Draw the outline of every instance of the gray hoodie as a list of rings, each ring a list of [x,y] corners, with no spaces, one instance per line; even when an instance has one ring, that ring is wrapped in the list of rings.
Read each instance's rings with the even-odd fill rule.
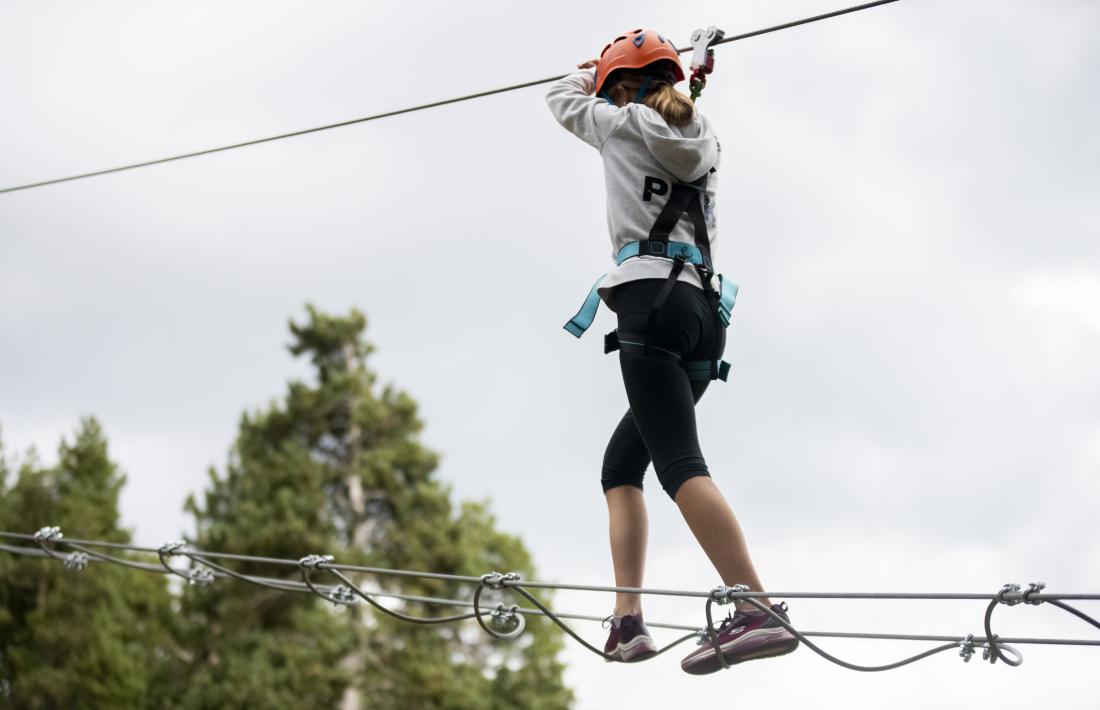
[[[647,189],[647,178],[655,178],[667,185],[696,180],[720,164],[720,147],[708,121],[697,112],[691,124],[683,128],[670,127],[656,111],[642,104],[631,103],[619,108],[592,94],[594,87],[593,71],[581,71],[554,82],[546,98],[550,110],[562,126],[598,150],[603,160],[607,198],[607,220],[613,246],[612,257],[627,243],[647,238],[668,197]],[[621,283],[642,279],[665,279],[670,273],[670,261],[658,257],[642,256],[629,259],[612,270],[600,286],[600,295],[606,301],[610,289]],[[715,201],[718,175],[710,174],[702,201],[713,255],[717,232]],[[685,215],[670,236],[671,240],[694,244],[691,220]],[[678,278],[701,288],[702,284],[695,270],[687,267]]]

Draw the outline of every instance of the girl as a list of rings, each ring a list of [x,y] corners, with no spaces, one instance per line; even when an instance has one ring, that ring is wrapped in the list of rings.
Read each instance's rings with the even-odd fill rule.
[[[726,585],[744,584],[754,591],[763,591],[737,520],[710,476],[698,442],[694,406],[713,379],[723,378],[728,365],[720,362],[734,287],[713,275],[710,249],[716,233],[715,199],[720,148],[709,123],[694,110],[694,104],[673,87],[684,78],[675,46],[653,30],[634,30],[618,37],[605,47],[599,59],[580,64],[579,71],[555,83],[547,95],[548,104],[559,124],[601,152],[605,174],[608,221],[617,267],[594,288],[586,307],[565,328],[578,337],[590,323],[600,298],[617,314],[618,329],[607,336],[607,351],[617,350],[629,408],[609,440],[603,463],[602,484],[608,506],[611,550],[617,587],[642,586],[648,527],[642,488],[643,473],[652,460],[660,484],[676,505]],[[721,653],[727,664],[788,653],[798,646],[797,640],[765,613],[742,601],[716,631]],[[640,594],[618,593],[604,652],[623,662],[654,656],[657,649],[643,622]],[[687,656],[680,665],[687,673],[706,674],[723,667],[713,644],[706,643]],[[786,605],[760,599],[786,620]]]

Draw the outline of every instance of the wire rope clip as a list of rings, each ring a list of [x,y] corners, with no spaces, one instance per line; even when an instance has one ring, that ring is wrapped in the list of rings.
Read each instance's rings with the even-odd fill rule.
[[[1014,667],[1022,664],[1023,660],[1023,655],[1019,650],[1011,646],[1000,641],[1000,637],[995,634],[987,640],[988,645],[983,650],[983,660],[993,664],[1000,658],[1004,660],[1006,664]],[[1004,654],[1008,653],[1013,658],[1010,658]]]
[[[48,526],[40,529],[34,533],[33,537],[36,542],[43,543],[51,543],[59,541],[64,537],[59,527],[53,526]]]
[[[505,607],[502,603],[498,605],[491,613],[489,622],[492,628],[492,634],[496,637],[504,640],[517,638],[524,632],[526,625],[525,617],[518,612],[518,606]]]
[[[714,52],[711,46],[724,38],[724,31],[713,25],[705,29],[696,29],[691,36],[693,51],[689,84],[690,92],[690,97],[693,102],[700,96],[706,84],[706,75],[712,73],[714,68]]]
[[[975,652],[974,638],[972,634],[968,634],[964,640],[959,642],[960,648],[959,656],[967,663],[969,663]]]
[[[317,555],[316,554],[306,556],[300,559],[299,562],[300,567],[307,569],[318,569],[320,565],[330,563],[334,561],[334,556],[330,555]]]
[[[215,580],[215,575],[210,569],[203,567],[196,567],[189,570],[187,574],[188,583],[193,586],[197,586],[201,589],[205,589],[211,585]]]
[[[87,567],[89,560],[88,555],[82,552],[73,552],[66,556],[64,562],[64,567],[68,570],[79,572],[83,571]]]
[[[996,595],[996,600],[1000,603],[1010,606],[1013,606],[1025,601],[1025,595],[1021,594],[1021,588],[1019,584],[1004,584],[1000,591]]]
[[[339,585],[331,590],[329,601],[336,605],[342,605],[349,606],[357,604],[359,600],[358,596],[348,587],[344,585]]]
[[[1039,599],[1033,599],[1033,596],[1041,593],[1046,586],[1044,582],[1033,582],[1029,584],[1028,589],[1022,593],[1022,602],[1026,604],[1035,605],[1041,604],[1043,600]]]
[[[160,556],[170,557],[181,553],[186,547],[186,543],[182,541],[163,543],[158,549],[158,552]]]
[[[710,595],[710,599],[714,602],[721,605],[727,605],[738,600],[732,595],[744,593],[749,591],[749,587],[745,585],[736,585],[729,587],[720,585],[711,590]]]
[[[519,573],[512,572],[508,573],[491,572],[483,575],[480,578],[482,585],[489,589],[496,590],[502,590],[506,584],[517,582],[521,579]]]

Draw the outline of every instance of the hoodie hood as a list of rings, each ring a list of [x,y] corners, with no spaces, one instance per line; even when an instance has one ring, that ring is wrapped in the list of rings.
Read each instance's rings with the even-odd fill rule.
[[[645,146],[657,161],[671,174],[681,181],[690,182],[701,177],[717,164],[719,155],[718,142],[708,121],[697,112],[693,118],[692,122],[683,128],[670,127],[656,110],[641,104],[632,104],[632,110]]]

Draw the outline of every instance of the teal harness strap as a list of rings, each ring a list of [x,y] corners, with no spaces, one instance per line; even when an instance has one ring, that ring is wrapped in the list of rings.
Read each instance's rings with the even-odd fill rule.
[[[727,381],[731,366],[729,362],[722,360],[710,361],[712,360],[702,360],[700,361],[682,361],[681,366],[687,374],[689,380],[699,380],[697,381],[718,379],[722,381]]]
[[[704,254],[697,246],[682,242],[671,242],[667,243],[666,253],[655,254],[651,252],[646,255],[657,256],[671,259],[680,256],[688,263],[701,266],[707,265]],[[626,244],[617,253],[615,259],[617,265],[622,264],[626,260],[640,255],[642,242],[637,240]]]
[[[733,282],[720,275],[719,277],[721,285],[719,297],[719,315],[724,325],[728,327],[738,291],[738,286]]]
[[[594,284],[577,314],[564,325],[564,329],[579,339],[593,323],[600,301],[598,289],[608,274],[603,274]]]
[[[577,314],[564,325],[564,329],[579,339],[593,323],[600,303],[598,289],[608,274],[604,274],[594,284]],[[720,275],[721,284],[718,311],[723,324],[728,327],[738,291],[738,285]],[[668,242],[667,251],[667,258],[680,257],[687,263],[698,265],[706,265],[706,257],[697,246],[682,242]],[[617,265],[640,255],[641,242],[636,241],[625,244],[617,253],[615,259]]]

